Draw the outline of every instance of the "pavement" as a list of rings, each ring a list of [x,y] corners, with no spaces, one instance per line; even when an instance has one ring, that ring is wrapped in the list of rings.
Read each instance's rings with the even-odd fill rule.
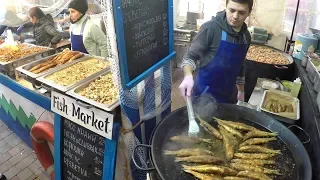
[[[50,180],[49,175],[45,171],[38,160],[36,155],[31,148],[27,145],[0,120],[0,172],[6,176],[8,180]]]

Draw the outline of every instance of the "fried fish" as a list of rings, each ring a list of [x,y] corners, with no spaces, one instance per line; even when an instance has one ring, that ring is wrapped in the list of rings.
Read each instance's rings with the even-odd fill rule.
[[[244,159],[268,159],[273,157],[277,155],[278,154],[273,154],[257,153],[236,153],[235,152],[234,157]]]
[[[225,152],[227,160],[231,160],[233,158],[235,151],[235,144],[231,137],[229,135],[227,131],[221,126],[219,126],[219,129],[221,133],[223,138],[223,142],[225,150]]]
[[[270,133],[272,132],[267,132],[258,130],[254,130],[249,132],[244,136],[243,140],[245,140],[255,137],[273,137],[278,136],[278,133],[276,132]]]
[[[170,138],[173,141],[178,141],[182,143],[200,143],[202,142],[210,144],[212,143],[212,140],[210,139],[206,139],[194,137],[182,136],[174,136]]]
[[[193,148],[195,149],[189,148],[191,149],[183,149],[175,151],[171,151],[165,150],[164,153],[166,155],[174,155],[179,157],[194,156],[206,155],[210,155],[214,156],[214,153],[208,150],[197,148]]]
[[[236,175],[237,173],[238,172],[228,167],[221,166],[209,165],[192,166],[182,165],[183,169],[197,171],[195,172],[205,173],[209,173],[225,175]]]
[[[250,171],[240,171],[237,176],[244,177],[246,177],[258,180],[273,180],[272,178],[262,173],[258,173]]]
[[[220,126],[221,126],[227,131],[233,135],[234,135],[242,139],[243,139],[243,135],[238,131],[235,129],[228,126],[224,124],[219,121],[217,121]]]
[[[175,162],[183,162],[196,163],[207,164],[211,164],[220,163],[224,161],[223,159],[213,156],[209,155],[198,155],[200,156],[195,156],[181,157],[177,157],[175,160]]]
[[[248,145],[254,145],[265,144],[269,142],[277,140],[277,138],[276,137],[273,137],[269,138],[255,138],[249,139],[240,144],[240,147]]]
[[[246,178],[234,176],[227,176],[222,179],[224,180],[251,180],[248,178]]]
[[[252,172],[268,174],[281,175],[279,170],[274,170],[270,169],[257,166],[250,165],[246,164],[235,163],[231,163],[231,167],[237,170],[242,171],[252,171]]]
[[[183,171],[192,175],[196,177],[197,179],[202,180],[216,180],[218,179],[214,177],[209,175],[204,174],[191,170],[184,169]]]
[[[243,146],[239,148],[239,151],[242,152],[252,152],[256,153],[254,152],[261,153],[265,153],[269,154],[267,153],[274,154],[281,154],[281,151],[279,150],[275,150],[267,148],[262,146],[256,145],[250,145],[246,146]]]
[[[206,120],[201,119],[199,115],[196,115],[197,119],[199,119],[200,123],[201,126],[209,133],[216,137],[217,139],[222,140],[222,136],[218,130],[205,121]]]
[[[275,161],[273,160],[269,160],[253,159],[232,159],[231,162],[236,163],[246,164],[259,166],[270,165],[274,165],[275,163]]]
[[[246,131],[250,131],[255,130],[257,129],[253,127],[242,123],[229,121],[224,120],[217,118],[214,117],[215,120],[226,125],[231,127],[235,129]]]

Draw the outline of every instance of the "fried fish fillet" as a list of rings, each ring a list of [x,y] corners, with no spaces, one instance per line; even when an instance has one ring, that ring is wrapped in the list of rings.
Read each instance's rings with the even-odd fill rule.
[[[200,155],[196,156],[180,157],[175,158],[175,162],[183,162],[196,163],[207,164],[211,164],[220,163],[224,161],[223,159],[213,156],[209,155],[208,155]]]
[[[204,120],[200,118],[200,116],[196,114],[197,119],[199,119],[200,123],[201,126],[209,133],[216,137],[217,139],[222,140],[222,136],[220,132],[215,128],[209,124],[209,123]]]
[[[196,156],[205,155],[209,155],[214,156],[214,153],[208,150],[197,148],[191,149],[191,148],[189,149],[183,149],[176,151],[171,151],[165,150],[164,153],[166,155],[174,155],[179,157]]]
[[[228,167],[221,166],[209,165],[192,166],[182,165],[183,169],[196,171],[198,172],[205,173],[209,173],[225,175],[236,175],[237,173],[238,172]]]
[[[250,171],[240,171],[237,176],[244,177],[246,177],[251,178],[257,180],[273,180],[272,178],[262,173],[258,173]]]
[[[273,137],[269,138],[255,138],[249,139],[240,144],[240,147],[248,145],[254,145],[265,144],[269,142],[277,140],[277,138],[276,137]]]
[[[281,154],[281,151],[279,150],[275,150],[267,148],[262,146],[256,145],[250,145],[246,146],[243,146],[239,148],[239,151],[242,152],[252,152],[256,153],[254,152],[261,153],[265,153],[269,154],[267,153],[274,154]]]
[[[191,170],[184,169],[183,171],[192,175],[196,177],[197,179],[202,180],[216,180],[218,179],[214,177],[209,175],[204,174]]]
[[[232,159],[231,162],[236,163],[246,164],[259,166],[270,165],[274,165],[275,163],[275,161],[273,160],[269,160],[253,159]]]
[[[236,153],[235,152],[234,157],[244,159],[268,159],[273,157],[277,155],[278,154],[273,154],[257,153]]]
[[[225,150],[225,152],[227,160],[231,160],[233,158],[235,151],[235,144],[232,139],[229,135],[227,131],[221,126],[219,124],[219,129],[221,133],[223,138],[223,142]]]
[[[210,139],[204,139],[195,137],[181,136],[174,136],[170,138],[173,141],[178,141],[182,143],[200,143],[202,142],[210,144],[212,143],[212,140]]]
[[[278,133],[276,132],[270,133],[272,132],[267,132],[258,130],[254,130],[249,132],[244,136],[244,139],[242,140],[246,140],[254,137],[273,137],[278,136]]]
[[[224,120],[214,117],[215,120],[220,122],[221,123],[222,123],[235,129],[246,131],[250,131],[255,130],[257,129],[253,127],[242,123],[229,121]]]
[[[250,165],[246,164],[235,163],[231,163],[231,167],[237,170],[242,171],[250,171],[260,173],[268,174],[281,175],[279,170],[274,170],[270,169],[257,166]]]

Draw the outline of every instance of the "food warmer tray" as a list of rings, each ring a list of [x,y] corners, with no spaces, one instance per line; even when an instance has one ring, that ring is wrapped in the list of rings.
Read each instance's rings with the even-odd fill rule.
[[[262,111],[267,113],[268,114],[277,116],[282,117],[284,118],[280,119],[281,120],[285,119],[290,121],[283,121],[290,124],[294,124],[291,122],[298,121],[300,118],[300,103],[299,99],[296,98],[289,95],[283,94],[280,95],[285,96],[286,96],[292,99],[293,102],[294,100],[296,107],[296,117],[294,119],[290,119],[287,117],[280,116],[279,114],[272,112],[264,108],[263,107],[264,102],[268,93],[273,93],[272,90],[265,90],[263,94],[262,100],[259,106],[259,109]]]
[[[44,58],[45,57],[49,56],[49,52],[54,50],[51,48],[44,47],[48,49],[47,50],[40,52],[34,53],[9,62],[1,62],[0,60],[0,70],[4,71],[3,73],[8,75],[10,76],[14,76],[15,69],[18,67],[31,62],[35,60]],[[28,44],[30,46],[34,46],[36,45],[32,45]],[[39,47],[41,46],[37,46],[35,47]]]
[[[28,70],[31,69],[31,68],[48,60],[57,56],[59,54],[55,54],[48,57],[35,61],[29,63],[24,65],[17,68],[16,67],[16,71],[20,72],[20,73],[25,79],[34,83],[36,82],[36,78],[43,76],[56,70],[56,69],[65,67],[69,65],[74,64],[74,62],[78,62],[82,60],[83,58],[87,58],[84,56],[75,60],[71,62],[68,62],[64,64],[56,66],[38,74],[33,73]]]
[[[90,59],[95,58],[93,59],[98,59],[106,61],[109,61],[106,59],[101,57],[86,55],[80,60],[71,62],[71,63],[65,66],[62,66],[57,68],[49,73],[46,74],[36,79],[38,81],[42,83],[43,83],[42,85],[44,88],[48,88],[45,85],[48,85],[48,86],[63,92],[66,92],[71,89],[82,84],[83,83],[87,81],[85,80],[95,77],[100,76],[105,70],[109,70],[111,68],[109,67],[95,73],[88,77],[73,84],[68,86],[62,86],[55,83],[51,81],[44,79],[47,77],[59,71],[69,67],[77,63]]]
[[[111,111],[118,107],[120,103],[119,104],[119,99],[115,101],[109,105],[103,104],[90,99],[80,95],[80,94],[76,93],[78,92],[85,88],[89,86],[89,84],[98,79],[102,76],[112,72],[110,70],[109,68],[108,70],[106,70],[101,74],[100,75],[95,77],[89,78],[82,84],[66,92],[66,94],[67,94],[77,99],[92,105],[94,106],[110,112]]]

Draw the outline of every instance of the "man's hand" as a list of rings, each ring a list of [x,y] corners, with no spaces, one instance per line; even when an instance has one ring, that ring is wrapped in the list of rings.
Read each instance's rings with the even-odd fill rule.
[[[185,97],[187,96],[191,96],[192,91],[194,84],[193,76],[192,75],[189,75],[185,76],[182,82],[179,87],[181,96]]]

